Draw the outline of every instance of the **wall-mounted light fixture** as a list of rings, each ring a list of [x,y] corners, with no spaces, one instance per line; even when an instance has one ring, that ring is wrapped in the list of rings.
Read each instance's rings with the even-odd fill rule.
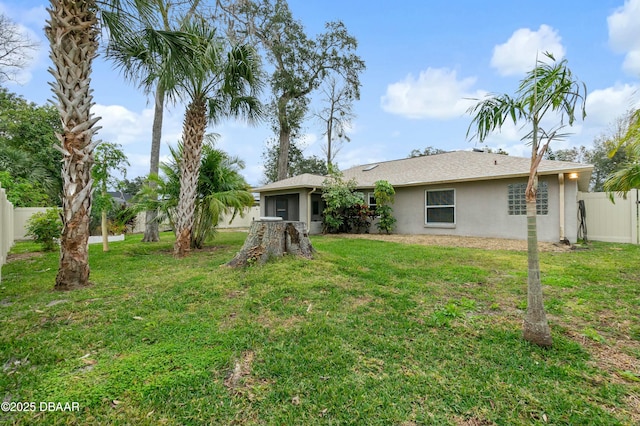
[[[574,172],[570,173],[569,172],[568,178],[573,180],[578,179],[578,173]]]

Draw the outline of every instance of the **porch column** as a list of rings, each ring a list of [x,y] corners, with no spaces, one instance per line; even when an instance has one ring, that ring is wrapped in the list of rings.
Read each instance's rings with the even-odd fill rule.
[[[311,198],[312,194],[318,189],[314,186],[307,194],[307,213],[306,217],[307,227],[308,232],[311,232],[311,226],[312,206],[312,202]]]

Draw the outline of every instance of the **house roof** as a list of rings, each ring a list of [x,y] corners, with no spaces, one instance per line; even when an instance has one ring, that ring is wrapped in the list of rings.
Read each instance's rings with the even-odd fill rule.
[[[252,190],[258,193],[272,191],[299,188],[319,188],[323,186],[323,182],[328,177],[314,174],[305,173],[300,175],[274,182],[261,187],[255,188]]]
[[[361,188],[373,188],[377,180],[386,180],[395,187],[501,179],[521,177],[528,177],[531,159],[527,158],[473,151],[454,151],[435,155],[424,156],[366,164],[347,169],[342,172],[345,179],[355,178]],[[548,175],[575,172],[579,174],[579,189],[586,191],[593,166],[573,162],[542,160],[538,169],[538,175]],[[325,176],[305,174],[266,185],[256,189],[257,193],[304,187],[310,188],[322,186]]]

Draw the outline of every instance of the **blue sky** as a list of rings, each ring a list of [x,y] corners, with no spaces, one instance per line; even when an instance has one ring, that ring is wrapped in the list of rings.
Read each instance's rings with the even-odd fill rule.
[[[368,67],[361,77],[362,87],[361,100],[355,104],[356,117],[351,124],[349,134],[351,142],[344,144],[336,159],[341,168],[372,162],[404,158],[413,150],[431,146],[446,150],[470,149],[478,145],[465,139],[471,118],[464,112],[473,102],[468,99],[481,97],[488,93],[513,93],[525,72],[533,67],[537,52],[550,51],[558,58],[566,58],[574,74],[588,85],[587,119],[574,125],[570,138],[553,144],[553,149],[592,144],[597,136],[610,132],[614,121],[629,109],[640,107],[640,0],[556,1],[545,0],[535,1],[496,0],[481,2],[468,0],[391,2],[379,0],[289,0],[290,8],[311,35],[320,33],[326,21],[341,19],[359,42],[358,52]],[[94,63],[93,79],[95,114],[101,116],[99,139],[122,144],[130,162],[128,178],[148,173],[152,113],[150,101],[133,85],[124,81],[112,65],[99,58]],[[26,70],[19,76],[20,84],[8,84],[9,89],[40,105],[51,99],[48,51],[43,31],[47,2],[34,0],[0,1],[0,10],[21,26],[23,30],[40,43],[40,49]],[[266,142],[273,135],[268,122],[251,128],[240,122],[226,122],[209,130],[221,134],[218,146],[246,162],[245,176],[250,184],[259,185],[263,177],[261,156]],[[487,140],[487,147],[504,149],[512,155],[528,156],[529,148],[519,140],[524,131],[512,125]],[[184,108],[178,105],[171,107],[165,119],[162,154],[166,157],[168,144],[175,144],[180,136]],[[322,155],[322,125],[310,117],[304,127],[305,154]],[[315,96],[314,108],[319,108],[320,93]]]

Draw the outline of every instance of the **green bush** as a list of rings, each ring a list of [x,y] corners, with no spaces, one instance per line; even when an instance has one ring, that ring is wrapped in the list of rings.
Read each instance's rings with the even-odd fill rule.
[[[363,195],[356,191],[357,182],[353,179],[345,181],[340,173],[333,173],[323,182],[322,196],[326,206],[323,212],[323,233],[367,233],[371,224],[371,219],[374,214],[365,203]]]
[[[60,216],[60,210],[57,208],[51,208],[46,211],[33,214],[27,222],[26,233],[27,236],[31,236],[36,242],[41,243],[44,251],[53,251],[56,246],[56,239],[59,239],[62,231],[62,222]]]
[[[397,220],[393,215],[393,209],[391,205],[394,201],[395,190],[391,184],[384,180],[380,180],[375,183],[374,195],[377,204],[376,213],[379,217],[379,220],[377,226],[380,233],[385,232],[389,234],[392,230]]]

